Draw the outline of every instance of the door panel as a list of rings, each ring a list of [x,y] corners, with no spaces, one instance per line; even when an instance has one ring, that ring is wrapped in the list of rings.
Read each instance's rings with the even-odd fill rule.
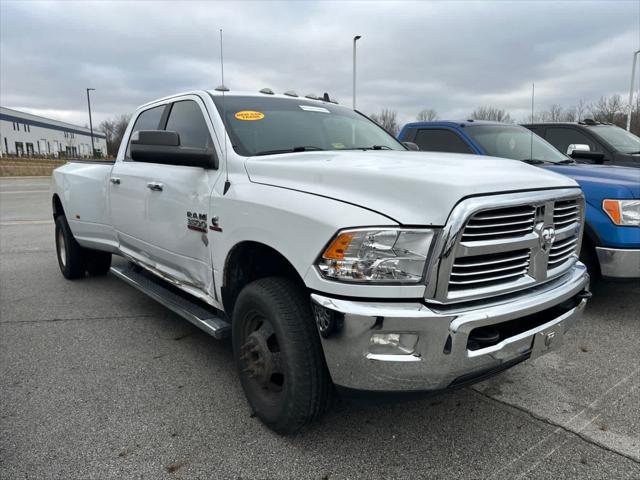
[[[120,246],[123,252],[143,261],[148,261],[148,239],[147,202],[150,191],[146,186],[149,169],[153,165],[126,161],[117,161],[114,166],[109,179],[109,194],[111,210],[111,221],[117,233]]]
[[[148,170],[147,182],[156,185],[155,190],[149,190],[148,203],[148,234],[150,254],[155,268],[183,286],[190,287],[199,291],[210,298],[215,296],[211,258],[208,233],[210,196],[220,171],[182,165],[160,164],[148,164],[154,168]],[[213,131],[210,121],[204,113],[204,106],[199,98],[192,96],[173,102],[166,114],[165,130],[178,132],[181,146],[211,149],[215,148],[212,141]]]
[[[154,267],[179,282],[211,293],[213,277],[211,270],[211,261],[208,245],[209,201],[213,183],[210,179],[211,172],[202,168],[168,165],[154,165],[153,176],[148,178],[149,182],[161,185],[162,190],[149,190],[148,202],[149,248]]]

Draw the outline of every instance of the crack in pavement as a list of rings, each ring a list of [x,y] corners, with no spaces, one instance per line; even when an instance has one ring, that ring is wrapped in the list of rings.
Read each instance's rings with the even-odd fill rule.
[[[12,320],[1,322],[0,321],[0,325],[9,324],[31,324],[36,323],[59,322],[63,322],[92,320],[107,320],[126,319],[145,318],[156,317],[157,315],[150,314],[128,315],[122,315],[109,316],[97,317],[88,317],[66,318],[39,319],[37,320]]]
[[[501,400],[473,388],[467,389],[473,392],[481,399],[488,402],[495,403],[507,408],[516,410],[525,415],[555,428],[555,430],[534,445],[492,474],[490,478],[520,478],[526,475],[542,461],[556,451],[567,442],[570,436],[576,437],[593,446],[631,461],[636,464],[640,465],[640,460],[626,453],[616,450],[585,435],[581,432],[594,422],[602,413],[598,413],[581,426],[575,430],[570,428],[571,424],[579,422],[586,412],[595,408],[600,404],[604,402],[605,398],[610,397],[619,392],[621,392],[606,403],[613,404],[630,394],[640,386],[639,384],[632,384],[630,388],[625,389],[627,383],[640,372],[639,368],[610,388],[563,425],[534,413],[518,405]],[[568,434],[566,438],[554,446],[555,438],[561,432]],[[544,443],[551,443],[552,448],[547,452],[537,452],[533,450],[544,448]],[[527,468],[526,457],[531,457],[539,459]],[[502,477],[495,477],[508,468],[515,471],[508,472]],[[517,468],[519,463],[524,463],[521,468]]]

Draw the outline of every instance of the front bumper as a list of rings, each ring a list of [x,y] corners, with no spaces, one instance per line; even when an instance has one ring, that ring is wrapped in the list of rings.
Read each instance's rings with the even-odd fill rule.
[[[640,278],[640,249],[620,249],[600,247],[596,247],[596,250],[600,266],[601,272],[604,277],[612,278],[629,279]]]
[[[333,320],[331,329],[321,328],[323,350],[332,379],[336,385],[352,389],[384,392],[438,390],[482,379],[488,374],[511,366],[523,359],[540,355],[559,346],[565,333],[580,316],[587,302],[589,279],[585,266],[578,262],[568,273],[552,281],[516,294],[461,307],[426,305],[422,303],[365,302],[337,299],[315,294],[311,295],[317,318],[328,312]],[[405,338],[417,339],[412,348],[394,353],[379,354],[377,339],[386,334],[404,334]],[[479,346],[469,341],[478,336],[481,327],[498,329],[501,337],[492,344]]]

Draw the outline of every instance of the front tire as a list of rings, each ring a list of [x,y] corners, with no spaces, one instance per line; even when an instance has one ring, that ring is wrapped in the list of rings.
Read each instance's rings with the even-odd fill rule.
[[[590,240],[585,237],[583,239],[580,256],[580,261],[586,265],[588,273],[591,275],[592,282],[600,278],[601,278],[601,273],[599,261],[594,244]]]
[[[314,322],[309,299],[305,292],[289,279],[276,277],[258,279],[244,288],[238,297],[233,315],[232,336],[234,355],[244,392],[253,411],[268,427],[279,433],[294,433],[308,423],[320,417],[329,403],[331,383],[324,359],[317,330]]]

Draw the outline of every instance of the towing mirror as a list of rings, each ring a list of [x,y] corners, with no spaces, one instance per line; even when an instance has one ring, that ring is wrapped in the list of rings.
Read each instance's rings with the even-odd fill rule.
[[[180,138],[178,133],[174,131],[156,130],[142,130],[133,133],[131,141],[130,152],[132,160],[140,162],[189,166],[218,169],[218,163],[214,151],[205,148],[185,147],[180,145]]]
[[[567,149],[566,154],[572,158],[577,159],[581,159],[588,160],[592,161],[596,163],[603,163],[604,157],[604,153],[600,152],[595,152],[591,151],[589,145],[583,144],[570,144]]]

